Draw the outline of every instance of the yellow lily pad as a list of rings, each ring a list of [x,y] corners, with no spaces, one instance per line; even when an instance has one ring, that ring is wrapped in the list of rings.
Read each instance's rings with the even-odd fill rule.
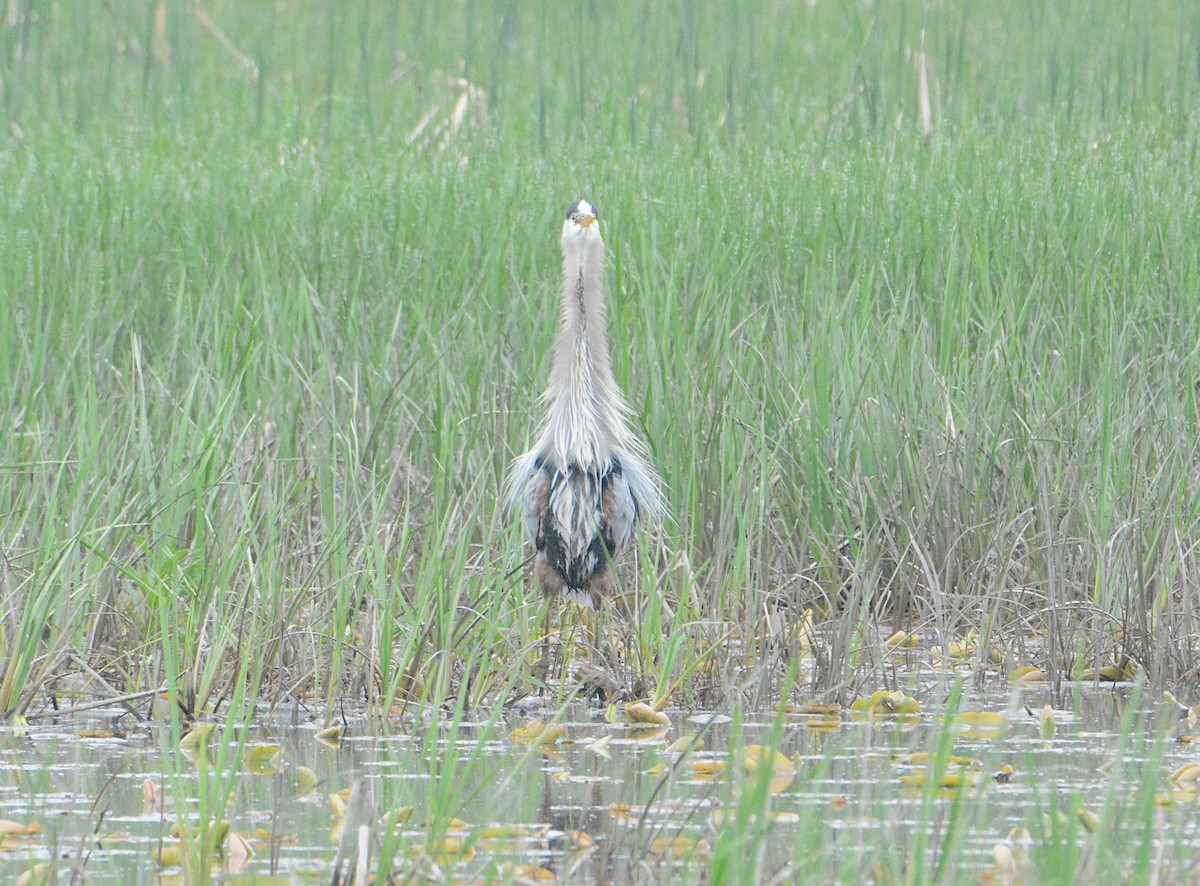
[[[953,721],[959,737],[969,740],[989,739],[1001,737],[1007,733],[1010,727],[1008,720],[998,713],[983,711],[977,712],[963,712],[954,717]]]
[[[1047,680],[1048,676],[1044,671],[1038,668],[1030,666],[1022,666],[1014,669],[1008,675],[1009,682],[1016,683],[1024,683],[1043,682]]]
[[[690,765],[693,777],[703,781],[712,780],[718,777],[725,770],[725,765],[724,761],[712,759],[700,759],[692,761]]]
[[[308,767],[298,764],[295,768],[295,788],[297,797],[306,795],[312,792],[316,787],[318,783],[318,779],[314,771]]]
[[[903,715],[912,715],[920,713],[920,705],[918,701],[900,690],[891,691],[879,690],[866,697],[860,697],[851,704],[850,711],[857,713],[864,713],[872,716]]]
[[[666,751],[671,753],[682,754],[700,750],[704,748],[705,744],[703,740],[693,735],[689,735],[680,737],[666,747]]]
[[[0,835],[5,836],[29,836],[38,834],[42,831],[40,825],[36,823],[23,824],[9,819],[0,818]]]
[[[982,775],[976,771],[948,771],[942,774],[938,781],[938,787],[942,788],[953,789],[976,784],[982,780]],[[928,769],[920,769],[911,773],[900,775],[899,779],[902,784],[912,787],[924,787],[929,779]]]
[[[554,725],[549,725],[539,720],[532,720],[513,729],[509,737],[517,743],[536,746],[552,744],[561,740],[566,736],[566,727],[560,724]]]
[[[475,849],[464,837],[448,835],[441,839],[433,841],[427,845],[409,847],[408,853],[411,858],[419,858],[423,856],[429,856],[440,866],[447,866],[462,862],[469,862],[474,858]]]
[[[749,745],[744,748],[742,759],[743,767],[748,774],[753,774],[763,767],[768,767],[771,773],[768,787],[769,793],[777,793],[789,786],[796,776],[797,770],[795,763],[783,754],[771,748],[759,745]]]
[[[279,773],[279,762],[281,751],[277,745],[258,745],[251,749],[246,758],[246,768],[251,772],[257,774],[272,775]]]
[[[386,813],[383,818],[383,823],[385,831],[389,831],[399,824],[405,823],[411,820],[414,810],[413,805],[405,805],[393,809]]]
[[[198,758],[199,754],[206,751],[209,740],[215,729],[215,723],[205,723],[196,726],[181,738],[179,745],[180,750],[187,759],[194,761]]]
[[[698,853],[705,853],[708,848],[706,841],[683,836],[676,837],[662,837],[652,840],[649,847],[650,853],[660,857],[668,856],[675,857],[683,857]]]
[[[668,727],[672,724],[667,715],[642,702],[627,703],[625,707],[627,717],[630,723],[637,725],[646,725]]]
[[[1188,763],[1179,767],[1171,774],[1170,779],[1172,782],[1181,787],[1188,786],[1190,790],[1195,790],[1198,780],[1200,780],[1200,764],[1194,763]]]
[[[343,737],[343,731],[341,726],[335,724],[317,732],[315,737],[318,742],[330,747],[339,747]]]
[[[915,633],[909,633],[903,630],[898,630],[883,641],[885,645],[892,648],[911,649],[916,648],[918,641],[918,635]]]
[[[796,767],[790,759],[783,754],[771,748],[759,745],[748,745],[743,750],[743,764],[746,771],[752,773],[757,771],[762,765],[768,765],[776,772],[796,774]]]

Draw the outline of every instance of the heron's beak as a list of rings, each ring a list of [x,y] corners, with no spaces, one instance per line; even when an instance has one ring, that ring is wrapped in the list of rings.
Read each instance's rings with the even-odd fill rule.
[[[589,215],[581,218],[578,223],[581,228],[585,228],[589,227],[592,223],[596,221],[596,217]]]

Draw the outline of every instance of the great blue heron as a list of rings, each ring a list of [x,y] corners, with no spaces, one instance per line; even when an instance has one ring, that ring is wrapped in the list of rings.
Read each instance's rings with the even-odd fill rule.
[[[562,230],[563,282],[559,330],[555,342],[550,382],[544,398],[549,410],[535,446],[514,461],[509,474],[509,491],[535,549],[535,575],[545,594],[591,605],[613,593],[612,563],[630,547],[638,523],[661,515],[659,483],[643,446],[628,426],[630,411],[613,376],[607,338],[602,280],[605,251],[594,206],[582,199],[568,208]]]

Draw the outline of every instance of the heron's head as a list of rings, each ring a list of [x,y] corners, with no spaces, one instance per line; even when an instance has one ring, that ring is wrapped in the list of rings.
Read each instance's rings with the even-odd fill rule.
[[[579,200],[568,208],[563,229],[564,242],[568,237],[577,237],[581,239],[589,239],[593,237],[599,237],[598,213],[594,206],[585,200]]]

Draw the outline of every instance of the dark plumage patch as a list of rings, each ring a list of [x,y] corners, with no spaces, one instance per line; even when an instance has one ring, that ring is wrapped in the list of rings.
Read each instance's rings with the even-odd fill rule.
[[[587,201],[576,201],[568,207],[565,218],[570,219],[579,211],[580,202],[588,202],[588,204],[594,217],[598,220],[599,213],[595,205]]]
[[[617,542],[609,525],[615,504],[611,486],[623,474],[620,460],[613,459],[605,471],[586,469],[576,464],[570,464],[564,474],[540,455],[534,462],[535,469],[541,472],[544,478],[539,489],[536,510],[538,526],[534,545],[567,588],[584,590],[590,581],[605,570],[617,552]],[[569,486],[576,500],[576,507],[594,509],[598,532],[583,545],[570,545],[563,533],[571,528],[559,526],[548,500],[564,485]],[[572,548],[580,549],[580,553],[572,555]]]

